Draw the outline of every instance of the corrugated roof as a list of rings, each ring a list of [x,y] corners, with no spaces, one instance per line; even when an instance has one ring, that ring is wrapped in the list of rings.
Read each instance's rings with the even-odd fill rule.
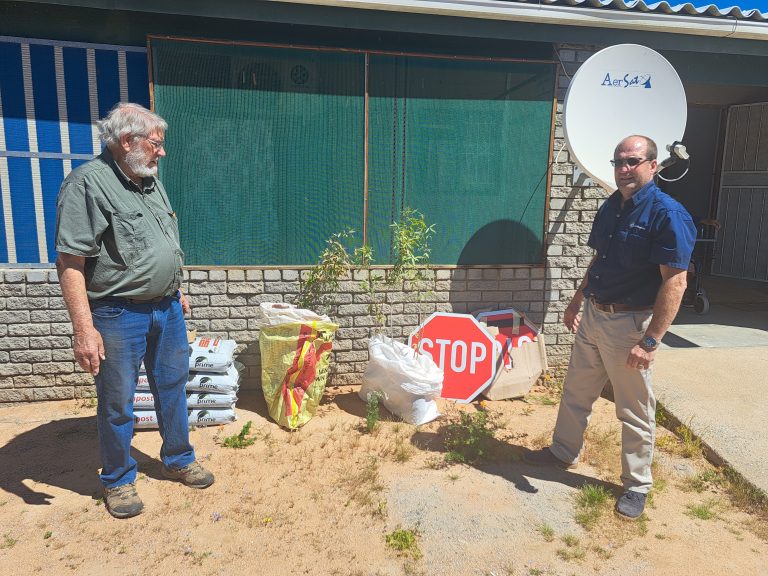
[[[768,22],[768,12],[764,14],[759,10],[755,9],[744,10],[738,6],[734,6],[727,8],[719,8],[713,4],[696,6],[690,2],[672,5],[665,1],[657,2],[646,2],[642,0],[513,0],[520,3],[584,7],[602,9],[627,11],[652,12],[662,14],[696,16],[764,22]]]

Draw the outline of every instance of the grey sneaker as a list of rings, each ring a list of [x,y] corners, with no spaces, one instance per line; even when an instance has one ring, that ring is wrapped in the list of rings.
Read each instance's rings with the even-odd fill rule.
[[[615,509],[616,514],[623,519],[633,521],[638,519],[643,513],[647,496],[647,494],[637,492],[628,489],[617,501]]]
[[[111,515],[116,518],[127,518],[135,516],[141,513],[143,509],[143,503],[139,497],[134,482],[116,487],[104,489],[104,500],[106,508]]]
[[[523,457],[523,461],[527,463],[539,466],[548,466],[557,467],[563,469],[567,469],[575,467],[576,463],[568,463],[561,460],[552,453],[549,447],[547,447],[537,450],[525,450]]]
[[[163,476],[170,479],[179,481],[191,488],[202,489],[206,488],[213,484],[215,479],[213,474],[200,465],[196,460],[186,467],[179,469],[172,469],[163,465],[162,470]]]

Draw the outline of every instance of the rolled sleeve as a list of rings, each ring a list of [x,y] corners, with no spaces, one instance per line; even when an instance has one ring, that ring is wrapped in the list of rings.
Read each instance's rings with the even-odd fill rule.
[[[657,235],[655,235],[649,260],[654,263],[684,270],[688,268],[696,239],[696,228],[690,215],[686,212],[678,210],[666,210],[661,219]]]
[[[101,248],[101,236],[108,225],[106,218],[92,196],[88,194],[86,185],[82,182],[65,181],[60,191],[57,202],[56,241],[56,251],[79,256],[90,257],[98,256]]]

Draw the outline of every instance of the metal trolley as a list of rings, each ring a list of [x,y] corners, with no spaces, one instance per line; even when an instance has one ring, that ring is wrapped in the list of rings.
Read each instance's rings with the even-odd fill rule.
[[[708,313],[710,306],[710,302],[703,285],[703,278],[707,260],[710,256],[712,247],[716,241],[717,231],[716,227],[711,238],[706,238],[703,230],[705,225],[699,224],[697,237],[694,248],[691,260],[693,287],[690,282],[683,301],[684,305],[692,307],[697,314],[703,315]]]

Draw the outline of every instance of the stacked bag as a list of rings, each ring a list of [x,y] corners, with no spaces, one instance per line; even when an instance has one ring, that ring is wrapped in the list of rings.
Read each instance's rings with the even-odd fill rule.
[[[190,426],[204,426],[225,424],[236,420],[235,407],[242,365],[234,361],[234,352],[237,345],[234,340],[217,339],[205,337],[197,337],[189,344],[189,377],[186,387]],[[134,428],[158,428],[157,415],[154,408],[154,398],[150,390],[148,379],[142,364],[134,398]]]

